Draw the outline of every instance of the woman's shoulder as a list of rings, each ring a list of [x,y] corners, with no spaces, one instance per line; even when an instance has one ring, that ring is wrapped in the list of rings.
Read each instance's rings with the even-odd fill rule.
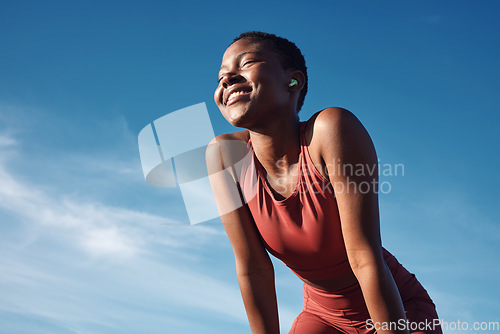
[[[346,109],[339,107],[329,107],[317,112],[306,121],[306,127],[314,132],[326,132],[325,135],[337,128],[349,126],[354,126],[358,125],[357,123],[361,124],[355,115],[350,111]]]
[[[206,158],[208,166],[221,166],[214,169],[224,168],[242,159],[248,151],[247,144],[250,138],[249,131],[247,130],[237,132],[222,134],[215,137],[208,145],[206,151]]]
[[[318,156],[322,159],[333,154],[335,156],[340,156],[348,152],[360,152],[372,149],[372,144],[370,136],[362,124],[354,114],[346,109],[338,107],[331,107],[322,110],[314,114],[310,119],[306,121],[306,139],[309,144],[309,150],[315,151]]]
[[[310,119],[306,121],[306,130],[310,137],[317,136],[325,139],[334,136],[351,135],[358,134],[366,131],[359,119],[349,110],[339,107],[329,107],[314,114]]]

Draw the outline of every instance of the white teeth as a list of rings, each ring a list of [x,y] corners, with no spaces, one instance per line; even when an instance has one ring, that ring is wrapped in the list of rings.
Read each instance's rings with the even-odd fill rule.
[[[235,91],[237,92],[232,92],[228,97],[227,101],[230,101],[233,97],[247,93],[248,92],[242,91]]]

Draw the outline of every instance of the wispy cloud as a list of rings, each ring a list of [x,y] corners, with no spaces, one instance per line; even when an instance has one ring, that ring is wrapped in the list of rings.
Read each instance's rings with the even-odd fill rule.
[[[150,321],[158,326],[144,332],[162,332],[158,328],[176,325],[181,333],[185,327],[199,332],[204,328],[194,320],[205,314],[245,326],[245,316],[237,287],[231,279],[217,279],[217,269],[199,265],[228,242],[220,226],[187,226],[175,219],[124,207],[97,202],[88,196],[81,196],[66,192],[57,184],[50,186],[29,181],[21,172],[14,172],[16,162],[27,160],[22,151],[15,151],[15,160],[3,153],[18,141],[12,136],[2,135],[0,141],[0,212],[2,234],[0,238],[0,280],[1,294],[0,319],[12,315],[26,319],[42,319],[46,326],[57,324],[61,330],[78,333],[93,328],[107,328],[98,332],[113,332],[128,326],[135,327],[138,332]],[[97,166],[91,163],[81,165],[82,172]],[[105,177],[98,177],[102,187],[107,185]],[[73,182],[77,182],[79,170],[73,170],[74,176]],[[50,174],[50,170],[38,170],[39,175]]]
[[[6,134],[0,134],[0,147],[7,147],[15,145],[18,142],[15,140],[10,136]]]

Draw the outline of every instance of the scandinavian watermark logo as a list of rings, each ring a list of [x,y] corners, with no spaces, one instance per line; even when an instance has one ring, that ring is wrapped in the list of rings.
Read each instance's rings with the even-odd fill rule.
[[[231,212],[241,207],[243,203],[236,185],[244,165],[248,164],[249,151],[246,144],[239,141],[225,141],[224,146],[229,148],[230,154],[233,158],[226,168],[209,175],[207,170],[206,155],[209,144],[215,136],[205,103],[200,103],[167,114],[157,119],[143,128],[138,135],[138,144],[142,168],[145,179],[148,184],[157,187],[179,187],[188,216],[190,224],[197,224],[217,218],[226,213]],[[216,203],[210,183],[210,176],[218,182],[223,182],[231,187],[226,193],[222,200]],[[233,176],[237,173],[238,177]]]
[[[139,150],[144,177],[147,183],[156,187],[179,187],[181,192],[191,225],[215,218],[219,216],[210,187],[205,162],[205,150],[207,145],[214,137],[214,133],[205,103],[199,103],[167,114],[144,127],[138,135]]]

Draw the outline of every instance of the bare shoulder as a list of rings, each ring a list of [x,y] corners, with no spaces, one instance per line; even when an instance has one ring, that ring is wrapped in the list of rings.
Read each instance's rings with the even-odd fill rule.
[[[336,107],[331,107],[320,111],[313,115],[307,122],[306,132],[310,142],[311,149],[317,153],[321,160],[339,159],[352,161],[361,160],[370,160],[376,157],[374,146],[366,129],[355,115],[347,109]]]
[[[318,112],[308,120],[308,127],[311,127],[311,131],[320,136],[326,136],[328,137],[337,133],[342,130],[352,130],[357,131],[362,130],[366,131],[359,120],[353,113],[346,109],[337,107],[330,107]]]
[[[206,151],[207,168],[213,171],[223,169],[230,165],[233,165],[235,162],[240,160],[242,155],[246,154],[246,146],[250,137],[249,136],[249,130],[246,130],[237,132],[218,135],[208,144]]]

